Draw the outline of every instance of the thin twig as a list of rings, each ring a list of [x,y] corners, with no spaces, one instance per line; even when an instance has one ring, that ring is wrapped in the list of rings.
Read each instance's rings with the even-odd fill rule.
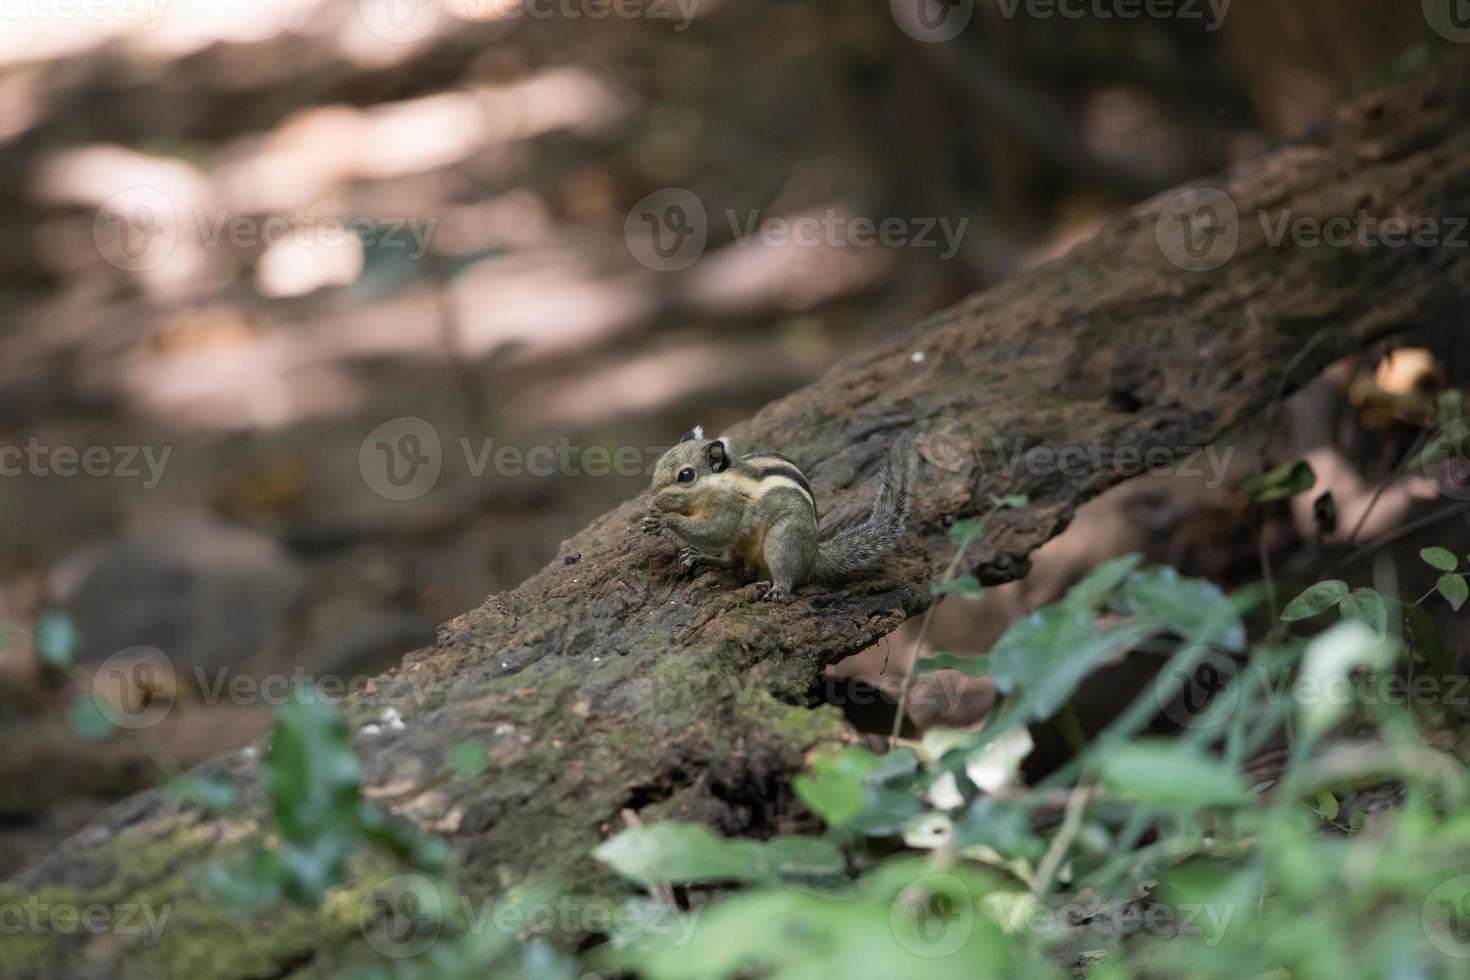
[[[1066,854],[1080,830],[1086,805],[1092,793],[1092,787],[1084,783],[1078,783],[1069,797],[1062,824],[1038,866],[1032,889],[1033,895],[1039,897],[1046,893]]]

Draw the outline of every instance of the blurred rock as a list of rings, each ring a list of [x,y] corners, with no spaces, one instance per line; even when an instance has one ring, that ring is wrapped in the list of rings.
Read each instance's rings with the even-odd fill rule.
[[[143,645],[159,648],[178,666],[244,666],[282,642],[296,604],[304,595],[308,581],[300,566],[269,537],[198,515],[175,518],[166,524],[135,527],[118,537],[84,548],[52,571],[53,596],[82,632],[81,660],[100,660],[129,647]]]

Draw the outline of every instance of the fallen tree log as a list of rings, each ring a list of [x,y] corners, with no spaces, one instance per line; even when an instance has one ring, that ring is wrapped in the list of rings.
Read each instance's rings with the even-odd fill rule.
[[[436,647],[415,653],[348,706],[368,787],[400,816],[445,837],[455,850],[458,888],[481,897],[533,876],[557,880],[570,892],[595,895],[610,883],[587,853],[632,811],[645,820],[700,819],[726,834],[765,837],[806,820],[788,787],[811,746],[852,736],[834,707],[808,708],[806,694],[824,666],[868,646],[930,603],[928,584],[951,555],[948,525],[987,512],[993,495],[1028,494],[1028,507],[998,513],[965,564],[986,583],[1024,576],[1029,552],[1064,529],[1079,504],[1128,476],[1130,458],[1175,458],[1266,407],[1337,358],[1376,342],[1458,322],[1470,297],[1470,253],[1446,237],[1470,208],[1470,72],[1461,60],[1343,108],[1319,144],[1287,147],[1238,170],[1210,197],[1164,195],[1123,215],[1066,257],[975,297],[840,364],[818,383],[776,402],[730,433],[739,448],[776,447],[801,463],[835,516],[865,507],[879,457],[896,437],[914,436],[919,456],[910,545],[877,576],[842,590],[805,590],[788,604],[767,604],[716,572],[689,581],[674,574],[674,542],[640,535],[641,501],[628,501],[567,542],[560,557],[518,588],[443,626]],[[196,894],[198,872],[270,832],[256,785],[256,754],[245,750],[205,767],[237,785],[246,805],[224,817],[156,790],[116,805],[101,821],[0,889],[0,903],[147,904],[172,910],[155,944],[114,931],[0,934],[0,961],[26,975],[246,977],[331,974],[362,941],[357,901],[373,884],[362,874],[318,912],[284,907],[244,923]],[[1446,236],[1394,245],[1386,237],[1334,247],[1272,232],[1298,219],[1363,221],[1361,215],[1429,220]],[[445,779],[450,748],[467,742],[485,749],[491,764],[477,779]],[[1070,447],[1104,447],[1105,465],[1045,465]],[[391,705],[406,724],[363,731]],[[1007,456],[1017,445],[1036,452],[1028,469]]]

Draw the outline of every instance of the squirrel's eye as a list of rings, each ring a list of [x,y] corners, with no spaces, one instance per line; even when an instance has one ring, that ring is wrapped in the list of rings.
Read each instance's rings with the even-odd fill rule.
[[[677,478],[678,482],[683,483],[693,482],[696,473],[692,467],[686,467],[679,472]]]

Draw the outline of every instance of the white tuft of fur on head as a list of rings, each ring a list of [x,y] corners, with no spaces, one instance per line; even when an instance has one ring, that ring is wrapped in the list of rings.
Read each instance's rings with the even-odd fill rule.
[[[702,439],[704,436],[702,425],[696,425],[691,431],[695,439]]]

